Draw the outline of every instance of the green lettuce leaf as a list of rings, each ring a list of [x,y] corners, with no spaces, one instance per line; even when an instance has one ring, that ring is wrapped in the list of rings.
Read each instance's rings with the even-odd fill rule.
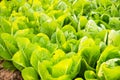
[[[43,62],[38,62],[38,72],[41,78],[41,80],[53,80],[53,79],[48,70],[46,65],[45,64],[47,63]]]
[[[108,45],[112,45],[118,47],[120,47],[120,41],[119,43],[120,37],[120,31],[111,30],[109,33],[108,38]]]
[[[100,68],[98,72],[98,76],[100,80],[104,80],[102,79],[109,80],[114,80],[112,79],[119,80],[120,78],[119,74],[120,76],[120,58],[112,58],[114,59],[110,59],[105,62],[103,62],[100,66]],[[111,73],[112,71],[112,75]]]
[[[98,61],[97,60],[97,64],[96,71],[98,72],[99,69],[101,64],[104,62],[105,62],[110,59],[116,58],[120,58],[120,53],[118,48],[111,45],[112,46],[107,46],[103,52],[102,52]]]
[[[13,63],[16,68],[21,71],[23,69],[29,65],[27,65],[28,63],[25,58],[22,52],[20,51],[19,51],[15,53],[12,58]]]
[[[95,72],[88,70],[86,71],[85,71],[84,75],[86,80],[90,80],[98,78],[97,77],[95,73]]]
[[[5,44],[6,47],[8,51],[11,56],[17,52],[18,48],[17,49],[17,44],[14,37],[11,35],[7,33],[2,33],[1,36],[2,39]]]
[[[22,70],[22,76],[24,80],[39,80],[38,75],[38,74],[34,69],[33,67],[28,67]]]
[[[73,63],[72,59],[65,59],[56,64],[52,67],[52,76],[56,78],[57,77],[59,77],[66,74],[69,74],[72,67],[72,63]]]
[[[58,28],[57,27],[56,34],[56,42],[59,44],[63,44],[66,40],[65,36],[63,32],[63,31]]]
[[[33,37],[32,42],[32,43],[36,43],[40,45],[42,47],[46,48],[47,46],[48,43],[49,45],[49,38],[46,34],[42,33],[41,33],[37,34],[37,35]]]
[[[50,52],[46,49],[44,48],[42,48],[38,46],[33,52],[31,56],[30,61],[31,65],[36,69],[34,70],[38,70],[38,62],[41,62],[45,60],[50,60],[51,56]]]
[[[12,31],[10,20],[9,22],[7,19],[0,17],[0,21],[1,27],[2,30],[7,33],[11,33]]]

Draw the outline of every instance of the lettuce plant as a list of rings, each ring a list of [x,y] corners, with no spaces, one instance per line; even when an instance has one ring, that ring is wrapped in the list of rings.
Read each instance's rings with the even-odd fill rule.
[[[20,71],[24,80],[120,80],[120,70],[119,72],[120,66],[119,64],[120,60],[120,4],[120,0],[0,0],[0,60],[4,60],[3,67],[9,69],[14,70],[16,69]]]

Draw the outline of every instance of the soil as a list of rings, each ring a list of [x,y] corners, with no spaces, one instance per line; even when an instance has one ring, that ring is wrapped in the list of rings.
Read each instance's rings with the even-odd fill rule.
[[[18,70],[12,71],[5,69],[4,69],[2,65],[3,61],[0,61],[0,80],[23,80],[21,76],[21,74]]]

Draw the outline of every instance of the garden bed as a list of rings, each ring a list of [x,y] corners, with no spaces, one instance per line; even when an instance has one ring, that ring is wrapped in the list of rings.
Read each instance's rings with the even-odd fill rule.
[[[3,61],[0,61],[0,80],[23,80],[19,71],[18,70],[12,71],[14,70],[10,70],[4,69],[2,65]]]

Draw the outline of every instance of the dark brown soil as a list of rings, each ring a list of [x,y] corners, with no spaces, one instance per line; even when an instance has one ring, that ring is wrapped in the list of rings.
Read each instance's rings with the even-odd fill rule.
[[[2,62],[4,61],[0,61],[0,80],[23,80],[19,71],[16,70],[14,71],[7,70],[2,67]]]

